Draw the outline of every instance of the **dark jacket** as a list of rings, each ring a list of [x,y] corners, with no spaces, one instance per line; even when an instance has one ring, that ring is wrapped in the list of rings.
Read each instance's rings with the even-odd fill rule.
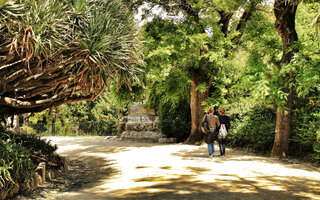
[[[220,124],[225,124],[225,125],[227,129],[227,131],[229,131],[230,125],[230,118],[229,117],[224,115],[225,116],[219,115],[218,116]]]

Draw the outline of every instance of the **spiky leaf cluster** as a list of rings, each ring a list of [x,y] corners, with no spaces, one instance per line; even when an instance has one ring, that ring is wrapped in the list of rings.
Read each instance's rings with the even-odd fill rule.
[[[138,66],[142,63],[141,43],[139,39],[139,31],[133,20],[132,16],[126,7],[117,1],[111,0],[74,0],[70,1],[52,0],[43,1],[31,0],[1,0],[0,5],[1,24],[0,29],[0,106],[0,112],[4,116],[12,114],[41,111],[52,106],[58,106],[64,103],[83,100],[93,100],[113,81],[129,84],[140,70]]]

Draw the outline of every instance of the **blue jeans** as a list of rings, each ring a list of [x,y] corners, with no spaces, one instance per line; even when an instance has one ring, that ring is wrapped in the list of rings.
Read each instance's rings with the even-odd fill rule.
[[[211,157],[214,153],[214,142],[212,143],[208,143],[208,148],[209,154]]]

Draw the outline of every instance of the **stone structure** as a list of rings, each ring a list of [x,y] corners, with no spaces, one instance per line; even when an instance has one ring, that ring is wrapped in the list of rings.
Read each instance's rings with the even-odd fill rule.
[[[134,104],[136,105],[131,105],[129,111],[130,115],[123,117],[120,122],[118,126],[118,133],[117,137],[120,139],[123,139],[150,142],[158,142],[159,138],[163,138],[162,137],[161,131],[158,126],[159,117],[156,115],[154,110],[150,110],[146,109],[143,105],[139,104]]]

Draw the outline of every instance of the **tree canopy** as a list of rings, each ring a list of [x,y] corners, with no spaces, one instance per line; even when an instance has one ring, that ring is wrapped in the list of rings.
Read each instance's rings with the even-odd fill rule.
[[[135,79],[142,63],[142,47],[139,35],[139,30],[133,20],[133,16],[124,5],[117,1],[75,0],[70,1],[52,0],[48,1],[26,0],[3,0],[0,5],[1,23],[0,38],[1,42],[0,49],[0,112],[2,117],[14,114],[33,112],[37,112],[51,107],[55,107],[65,103],[84,100],[93,101],[111,82],[128,84]]]
[[[187,140],[188,143],[195,143],[202,140],[203,134],[200,128],[202,117],[208,106],[205,101],[213,94],[215,81],[220,70],[224,69],[229,57],[237,47],[242,43],[241,39],[246,29],[246,24],[250,21],[253,14],[256,13],[262,2],[257,0],[243,1],[232,1],[226,0],[224,1],[131,1],[131,7],[136,8],[145,4],[150,8],[145,10],[144,15],[149,18],[151,8],[161,9],[171,16],[169,17],[154,16],[154,20],[146,24],[145,30],[149,35],[147,36],[149,49],[147,57],[147,64],[154,69],[164,69],[166,74],[170,74],[171,71],[180,70],[182,74],[189,78],[189,86],[191,118],[192,124],[190,137]],[[154,82],[159,81],[155,78]],[[218,101],[215,102],[217,106]]]
[[[273,5],[268,1],[154,1],[132,1],[131,8],[136,9],[142,5],[146,7],[143,11],[146,20],[144,28],[147,41],[146,47],[147,79],[149,91],[149,103],[165,113],[164,118],[168,117],[168,108],[180,110],[180,102],[188,101],[191,110],[185,109],[191,116],[191,130],[187,142],[194,143],[203,139],[200,129],[202,117],[208,106],[223,106],[228,108],[231,114],[238,116],[254,110],[260,111],[257,107],[262,107],[274,109],[277,115],[273,126],[267,125],[276,129],[273,154],[277,156],[284,156],[288,155],[291,134],[296,134],[291,121],[293,117],[300,108],[298,101],[305,101],[313,96],[312,102],[319,98],[319,83],[318,70],[315,66],[319,63],[318,51],[319,39],[318,34],[310,25],[316,28],[318,17],[317,9],[320,5],[313,1],[287,1],[283,0],[275,1]],[[306,8],[310,12],[305,19],[301,18],[303,11],[299,12],[300,7],[307,13]],[[151,8],[162,11],[155,15]],[[188,95],[185,88],[190,86]],[[302,80],[310,80],[309,85]],[[314,107],[319,104],[313,103]],[[300,28],[304,26],[304,31]]]

